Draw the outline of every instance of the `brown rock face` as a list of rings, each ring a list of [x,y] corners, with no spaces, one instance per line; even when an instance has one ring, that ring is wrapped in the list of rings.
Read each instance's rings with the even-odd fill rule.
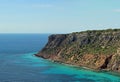
[[[45,47],[37,54],[35,55],[42,57],[46,59],[49,59],[60,62],[70,64],[87,67],[90,68],[100,70],[104,69],[105,70],[109,70],[117,72],[120,72],[120,29],[113,29],[115,30],[110,29],[108,30],[104,30],[96,31],[98,30],[91,31],[79,32],[68,34],[63,34],[53,35],[49,36],[49,40]]]

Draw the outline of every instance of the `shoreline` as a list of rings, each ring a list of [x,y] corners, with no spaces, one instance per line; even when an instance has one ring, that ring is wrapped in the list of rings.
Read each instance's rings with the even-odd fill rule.
[[[57,61],[50,59],[45,58],[41,56],[39,56],[36,54],[34,54],[35,56],[49,61],[55,63],[63,65],[70,66],[76,68],[87,70],[88,70],[99,73],[105,73],[113,75],[120,77],[120,74],[117,72],[111,71],[104,69],[103,70],[99,69],[94,69],[82,66],[74,65],[69,63],[65,63],[63,62]]]

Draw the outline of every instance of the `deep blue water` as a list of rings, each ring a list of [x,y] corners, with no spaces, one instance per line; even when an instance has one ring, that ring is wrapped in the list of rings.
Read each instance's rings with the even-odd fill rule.
[[[38,52],[46,43],[47,42],[48,34],[0,34],[0,82],[120,82],[120,76],[116,76],[109,73],[103,72],[96,72],[88,70],[83,69],[78,67],[70,66],[51,62],[51,61],[36,57],[33,54]]]

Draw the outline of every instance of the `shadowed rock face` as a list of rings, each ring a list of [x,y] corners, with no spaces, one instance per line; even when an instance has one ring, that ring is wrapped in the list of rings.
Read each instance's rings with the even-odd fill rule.
[[[53,35],[49,36],[49,38],[48,42],[44,48],[37,54],[35,55],[42,57],[46,59],[50,59],[59,62],[70,64],[87,67],[89,68],[96,69],[112,70],[113,71],[120,72],[120,29],[116,29],[112,30],[113,29],[110,29],[106,30],[101,30],[99,31],[95,30],[91,31],[77,32],[69,34],[61,34]]]

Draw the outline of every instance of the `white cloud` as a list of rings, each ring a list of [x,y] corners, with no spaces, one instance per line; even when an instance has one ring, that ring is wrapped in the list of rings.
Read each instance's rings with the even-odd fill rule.
[[[0,4],[0,7],[13,7],[26,8],[32,8],[30,7],[35,8],[51,8],[55,6],[51,4]]]
[[[33,4],[32,7],[35,8],[50,8],[54,6],[50,4],[49,4]]]
[[[120,12],[120,9],[115,9],[114,12]]]

